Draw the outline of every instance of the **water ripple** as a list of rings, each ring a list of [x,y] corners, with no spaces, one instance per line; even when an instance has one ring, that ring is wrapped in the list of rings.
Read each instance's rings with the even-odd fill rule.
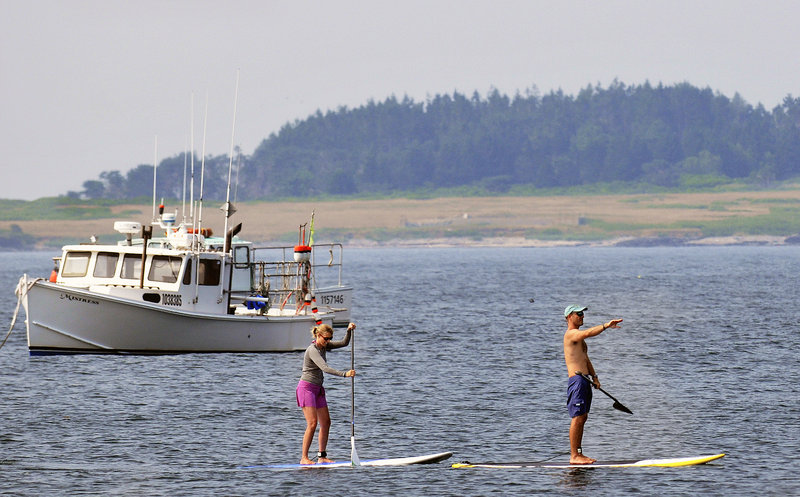
[[[457,471],[445,463],[422,467],[287,471],[242,471],[238,466],[297,461],[304,422],[293,400],[302,354],[28,357],[21,322],[0,354],[0,472],[0,493],[11,495],[391,495],[630,494],[689,495],[796,494],[800,487],[791,465],[800,428],[798,349],[800,345],[797,275],[800,271],[800,251],[792,247],[723,247],[711,248],[585,249],[386,249],[349,251],[348,280],[355,286],[356,356],[356,441],[361,458],[394,457],[451,450],[455,460],[561,460],[568,447],[564,396],[566,384],[561,345],[564,305],[575,301],[588,305],[587,326],[623,316],[623,327],[590,340],[590,352],[605,387],[636,413],[632,417],[611,409],[611,401],[597,393],[583,443],[587,453],[600,458],[641,458],[722,451],[730,454],[720,462],[696,468],[623,471],[579,470]],[[328,452],[336,459],[350,458],[350,381],[330,376],[325,379],[333,422]],[[47,275],[51,254],[0,254],[0,275],[4,289],[0,314],[8,324],[16,301],[11,291],[21,273]],[[348,367],[350,353],[332,352],[328,358],[335,367]]]

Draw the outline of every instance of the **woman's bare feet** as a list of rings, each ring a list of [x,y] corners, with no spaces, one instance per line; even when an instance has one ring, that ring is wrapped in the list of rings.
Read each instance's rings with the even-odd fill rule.
[[[315,462],[306,457],[302,457],[300,463],[302,465],[311,465],[315,464]]]
[[[329,463],[336,462],[332,460],[325,457],[319,457],[317,460],[318,463]]]

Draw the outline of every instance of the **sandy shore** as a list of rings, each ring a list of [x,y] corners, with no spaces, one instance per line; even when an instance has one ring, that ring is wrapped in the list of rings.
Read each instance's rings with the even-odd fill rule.
[[[309,223],[312,210],[315,214],[315,240],[344,242],[349,246],[429,246],[433,247],[474,246],[536,247],[683,244],[696,245],[783,244],[787,236],[757,236],[745,234],[723,237],[704,237],[698,229],[682,227],[694,222],[712,222],[767,215],[774,206],[800,207],[800,188],[786,190],[743,192],[526,197],[484,197],[417,199],[345,200],[289,202],[253,202],[239,203],[231,224],[243,222],[241,237],[258,242],[295,243],[300,224]],[[9,229],[12,224],[50,245],[67,240],[81,240],[93,235],[114,239],[120,236],[113,231],[113,222],[119,219],[149,223],[152,205],[121,205],[112,208],[112,214],[125,213],[118,218],[71,221],[34,220],[30,221],[0,221],[0,229]],[[203,227],[211,227],[217,235],[223,232],[224,218],[216,203],[206,202]],[[168,205],[166,211],[171,211],[180,210]]]

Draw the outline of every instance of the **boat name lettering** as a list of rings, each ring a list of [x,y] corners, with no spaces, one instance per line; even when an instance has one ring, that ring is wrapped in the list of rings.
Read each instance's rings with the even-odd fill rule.
[[[99,305],[99,302],[94,300],[88,299],[84,297],[80,297],[62,293],[60,295],[60,299],[65,299],[70,301],[87,303],[92,304]]]
[[[324,295],[321,295],[321,305],[341,304],[339,305],[344,304],[344,296],[341,294],[328,294]]]
[[[163,301],[164,305],[182,306],[182,300],[180,294],[163,294]]]

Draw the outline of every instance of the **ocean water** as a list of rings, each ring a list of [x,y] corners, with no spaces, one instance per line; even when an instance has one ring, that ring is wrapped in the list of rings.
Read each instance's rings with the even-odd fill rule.
[[[248,495],[692,495],[797,495],[800,491],[796,457],[800,435],[800,304],[800,247],[546,248],[350,249],[345,252],[346,280],[355,286],[356,446],[362,460],[454,451],[452,460],[429,466],[319,470],[242,470],[240,466],[297,462],[305,422],[293,399],[303,353],[134,356],[28,356],[23,311],[0,355],[0,495]],[[585,453],[599,459],[671,457],[725,452],[728,456],[711,464],[688,468],[596,469],[454,470],[451,462],[567,460],[569,419],[565,407],[566,374],[561,347],[564,307],[571,302],[587,305],[586,327],[620,316],[623,326],[588,340],[589,352],[605,389],[634,411],[631,416],[612,409],[612,401],[597,391],[583,441]],[[0,258],[0,312],[5,337],[17,302],[13,290],[20,274],[49,275],[52,253],[1,253]],[[337,460],[350,458],[350,379],[325,378],[333,424],[327,453]],[[329,353],[329,363],[345,370],[351,361],[349,348]]]

